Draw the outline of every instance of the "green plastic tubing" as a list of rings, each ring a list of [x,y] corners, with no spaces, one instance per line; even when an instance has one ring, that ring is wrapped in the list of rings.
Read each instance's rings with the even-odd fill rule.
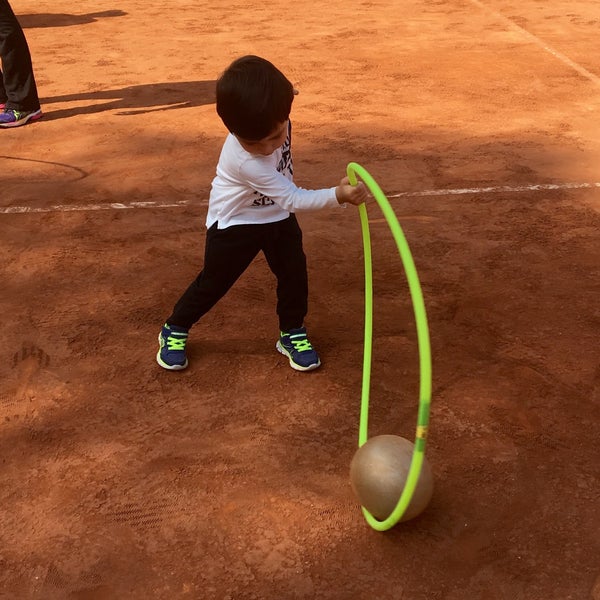
[[[420,377],[419,404],[414,450],[405,486],[395,508],[385,520],[379,521],[362,506],[362,511],[368,524],[377,531],[387,531],[398,523],[410,503],[419,478],[424,457],[429,420],[431,397],[431,356],[429,334],[426,313],[420,283],[409,246],[388,199],[372,176],[359,164],[352,162],[347,165],[347,174],[352,185],[357,185],[357,175],[363,181],[377,202],[388,224],[397,246],[407,279],[413,306],[418,340]],[[358,206],[361,223],[364,251],[365,289],[365,326],[362,389],[358,446],[360,447],[368,440],[368,422],[372,351],[373,317],[373,291],[371,245],[368,217],[366,204]]]

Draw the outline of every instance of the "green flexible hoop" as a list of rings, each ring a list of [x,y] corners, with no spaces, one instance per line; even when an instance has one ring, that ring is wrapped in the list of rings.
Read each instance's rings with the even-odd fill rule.
[[[424,457],[429,420],[431,396],[431,354],[427,318],[419,279],[407,241],[387,198],[372,176],[359,164],[352,162],[347,165],[347,174],[351,184],[357,185],[357,174],[365,184],[377,202],[388,224],[397,245],[407,279],[415,317],[419,350],[420,378],[419,405],[414,450],[405,486],[395,508],[385,520],[379,521],[362,506],[362,511],[368,524],[377,531],[387,531],[398,523],[410,503],[419,478]],[[367,441],[370,382],[372,355],[373,311],[373,288],[370,232],[366,204],[358,206],[360,216],[364,250],[365,284],[365,325],[363,370],[360,421],[358,444],[359,448]]]

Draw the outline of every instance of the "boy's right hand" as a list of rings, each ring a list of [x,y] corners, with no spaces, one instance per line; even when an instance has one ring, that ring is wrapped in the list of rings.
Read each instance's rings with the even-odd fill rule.
[[[369,196],[368,190],[364,183],[360,181],[355,185],[351,185],[348,177],[344,177],[336,188],[336,197],[339,204],[349,203],[357,206],[366,202]]]

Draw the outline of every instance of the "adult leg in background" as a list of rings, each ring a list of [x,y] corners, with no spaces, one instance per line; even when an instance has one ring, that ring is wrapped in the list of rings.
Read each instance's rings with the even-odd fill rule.
[[[0,56],[2,60],[2,75],[0,83],[0,103],[6,102],[6,108],[21,111],[37,111],[40,107],[38,95],[29,48],[23,31],[12,9],[7,0],[0,0]]]

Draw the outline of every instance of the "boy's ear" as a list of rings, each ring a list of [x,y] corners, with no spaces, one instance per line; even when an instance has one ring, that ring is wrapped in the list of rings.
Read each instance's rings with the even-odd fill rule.
[[[293,95],[295,96],[299,94],[299,91],[295,88],[293,88]]]

